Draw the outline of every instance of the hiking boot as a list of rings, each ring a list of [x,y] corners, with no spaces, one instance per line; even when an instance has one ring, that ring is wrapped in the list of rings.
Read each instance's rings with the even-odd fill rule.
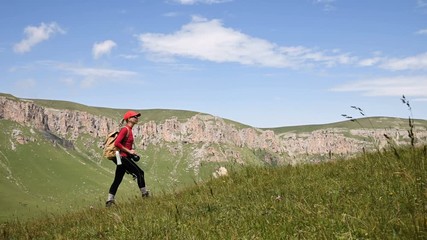
[[[142,197],[145,198],[150,196],[148,195],[150,195],[148,191],[144,193],[142,193]]]
[[[111,205],[115,205],[115,200],[110,200],[106,201],[106,206],[107,208],[113,206]]]

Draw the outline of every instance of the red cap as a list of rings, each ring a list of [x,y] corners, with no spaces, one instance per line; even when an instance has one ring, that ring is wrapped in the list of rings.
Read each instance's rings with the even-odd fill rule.
[[[134,111],[127,111],[124,115],[123,119],[126,120],[127,120],[132,117],[139,117],[141,114]]]

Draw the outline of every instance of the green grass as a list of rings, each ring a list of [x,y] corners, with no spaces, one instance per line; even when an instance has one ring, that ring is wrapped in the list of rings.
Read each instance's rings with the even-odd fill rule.
[[[362,155],[354,159],[315,164],[277,167],[259,167],[251,166],[235,171],[231,171],[230,176],[214,179],[203,184],[198,184],[172,194],[156,195],[148,199],[135,198],[119,204],[113,208],[105,209],[101,202],[92,209],[60,215],[53,215],[28,221],[9,221],[1,225],[1,237],[8,239],[195,239],[426,239],[427,235],[426,147],[419,149],[392,149],[379,153]]]

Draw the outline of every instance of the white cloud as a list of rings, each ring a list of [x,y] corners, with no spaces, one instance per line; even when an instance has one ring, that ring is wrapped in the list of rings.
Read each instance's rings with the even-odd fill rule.
[[[366,79],[338,86],[332,89],[332,91],[343,92],[361,92],[365,95],[370,96],[403,96],[401,95],[416,97],[427,97],[427,75],[423,76],[401,76],[378,78],[370,79]]]
[[[63,67],[61,68],[65,70],[74,73],[74,74],[83,76],[88,77],[101,77],[103,78],[108,77],[112,79],[114,79],[128,77],[137,75],[137,72],[119,70],[109,69],[92,68],[74,67]]]
[[[38,27],[36,26],[27,26],[24,30],[24,32],[26,36],[22,41],[14,45],[14,51],[18,53],[23,53],[31,51],[31,48],[36,45],[43,41],[47,40],[55,34],[58,33],[65,34],[65,31],[61,29],[59,25],[57,23],[53,22],[48,24],[42,23]]]
[[[264,39],[252,37],[231,28],[224,27],[221,21],[216,19],[212,20],[208,20],[200,17],[193,17],[192,21],[188,24],[184,25],[179,31],[171,34],[147,33],[139,35],[139,39],[143,50],[150,53],[156,54],[158,57],[166,59],[169,57],[184,57],[217,62],[235,62],[247,65],[256,65],[272,67],[287,67],[296,68],[316,63],[320,63],[328,66],[332,66],[338,64],[347,64],[355,60],[348,54],[339,54],[335,50],[330,53],[327,51],[320,51],[298,46],[294,47],[290,46],[281,47]]]
[[[418,30],[416,33],[416,34],[423,35],[427,35],[427,29],[421,29],[422,30]]]
[[[119,55],[119,56],[126,59],[135,59],[139,57],[138,55],[131,55],[127,54],[129,55],[123,54]]]
[[[92,52],[94,58],[97,59],[103,55],[110,54],[111,50],[118,45],[113,41],[111,40],[107,40],[99,43],[96,43],[93,45]]]
[[[80,86],[84,88],[88,88],[92,87],[100,82],[108,83],[121,83],[124,81],[135,83],[135,80],[131,80],[139,74],[132,71],[121,70],[102,68],[90,68],[78,66],[73,66],[69,64],[65,63],[61,63],[52,61],[45,61],[39,63],[51,69],[55,69],[65,72],[62,74],[69,75],[73,75],[62,80],[63,83],[70,85],[74,85],[78,81],[80,81]]]
[[[174,2],[176,2],[180,4],[187,5],[192,5],[197,3],[208,4],[213,4],[226,2],[233,1],[231,0],[174,0]]]
[[[142,80],[138,79],[139,73],[132,71],[104,68],[94,68],[84,67],[80,65],[48,60],[34,62],[28,65],[20,66],[12,68],[10,71],[31,71],[40,70],[44,72],[52,71],[56,72],[60,75],[59,82],[67,86],[74,86],[79,85],[85,87],[90,87],[101,82],[107,84],[119,84],[125,82],[133,84],[140,84]]]
[[[371,66],[375,66],[384,69],[393,71],[397,71],[414,70],[423,71],[427,70],[427,52],[412,56],[401,58],[394,58],[382,57],[377,54],[377,55],[371,58],[363,59],[359,60],[358,65],[366,67]]]
[[[388,70],[394,70],[392,71],[401,70],[426,70],[427,68],[427,53],[423,53],[418,55],[404,58],[391,58],[383,60],[380,66],[381,67]]]
[[[382,58],[380,57],[372,57],[374,58],[363,59],[359,61],[359,65],[366,67],[371,66],[373,66],[377,64],[382,61]]]
[[[333,66],[339,64],[349,64],[355,61],[357,59],[347,54],[343,54],[333,55],[340,52],[336,50],[331,51],[321,51],[299,46],[296,47],[281,47],[280,49],[282,54],[288,59],[292,62],[298,65],[304,65],[308,63],[321,63],[327,66]],[[332,52],[329,55],[328,52]]]
[[[110,69],[88,68],[83,68],[79,67],[79,68],[72,67],[70,68],[65,68],[64,70],[68,71],[76,75],[82,76],[83,78],[80,84],[81,88],[90,88],[97,84],[99,81],[108,82],[122,83],[124,80],[137,75],[137,72],[118,70]]]

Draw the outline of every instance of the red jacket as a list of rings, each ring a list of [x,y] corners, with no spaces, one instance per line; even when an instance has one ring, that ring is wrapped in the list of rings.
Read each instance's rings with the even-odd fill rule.
[[[120,156],[125,157],[129,156],[128,155],[128,153],[123,150],[124,147],[130,150],[132,150],[134,139],[132,131],[132,128],[131,128],[127,126],[121,129],[114,144],[115,146],[121,150],[120,152]]]

